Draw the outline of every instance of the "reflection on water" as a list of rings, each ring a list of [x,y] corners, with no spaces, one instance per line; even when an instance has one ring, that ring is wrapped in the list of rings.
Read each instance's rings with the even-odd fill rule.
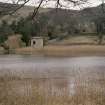
[[[7,105],[11,104],[18,105],[24,105],[22,104],[29,105],[62,105],[60,104],[67,105],[104,105],[105,101],[105,57],[85,57],[67,58],[63,58],[45,57],[25,56],[7,55],[9,56],[0,56],[0,101],[1,99],[0,105]]]

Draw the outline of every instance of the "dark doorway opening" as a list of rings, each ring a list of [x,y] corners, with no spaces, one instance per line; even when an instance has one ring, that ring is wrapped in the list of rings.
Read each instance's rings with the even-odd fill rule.
[[[33,41],[33,45],[37,44],[36,43],[36,41]]]

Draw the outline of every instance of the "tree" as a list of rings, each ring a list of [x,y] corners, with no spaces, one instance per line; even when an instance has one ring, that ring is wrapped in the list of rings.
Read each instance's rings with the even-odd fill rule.
[[[10,35],[14,33],[12,29],[10,27],[7,22],[3,20],[0,26],[0,31],[1,29],[0,34],[0,43],[3,43],[8,37]]]
[[[56,27],[53,25],[48,25],[47,28],[47,33],[49,38],[52,39],[55,37],[55,33]]]
[[[12,21],[11,25],[10,23],[10,27],[14,32],[15,34],[17,30],[17,22],[16,21]]]
[[[102,1],[101,7],[102,5],[102,14],[96,17],[95,22],[97,30],[97,33],[99,41],[98,44],[102,44],[103,37],[105,33],[105,10],[104,5],[105,7],[104,0],[100,0]]]
[[[97,17],[95,21],[96,26],[97,30],[97,33],[99,41],[98,44],[101,44],[102,42],[103,37],[105,33],[105,18],[103,17]]]

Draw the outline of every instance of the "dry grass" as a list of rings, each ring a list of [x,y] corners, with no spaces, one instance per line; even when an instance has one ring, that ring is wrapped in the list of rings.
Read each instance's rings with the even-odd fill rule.
[[[3,47],[0,47],[0,54],[4,54],[5,52],[5,51]]]
[[[104,105],[105,103],[105,75],[105,71],[93,70],[86,69],[84,70],[79,69],[77,70],[71,70],[71,73],[69,74],[73,74],[68,78],[26,78],[21,78],[11,75],[11,73],[3,73],[6,74],[1,76],[3,77],[0,77],[0,105]],[[34,73],[33,75],[35,75]],[[8,74],[10,75],[7,75]]]
[[[101,56],[105,55],[105,46],[103,45],[104,46],[98,45],[77,45],[65,46],[61,45],[57,46],[52,45],[54,46],[50,45],[52,46],[48,45],[50,46],[45,46],[44,48],[40,48],[38,49],[30,47],[22,48],[17,49],[15,50],[16,54],[32,54],[46,56]]]
[[[73,35],[75,36],[70,36],[62,40],[58,41],[54,42],[56,43],[50,43],[54,45],[54,44],[57,45],[74,45],[85,44],[83,45],[90,44],[88,45],[93,44],[98,44],[98,37],[94,36],[86,35],[88,36],[83,35],[85,36],[81,35],[83,36],[79,35],[78,36],[76,35],[77,36]],[[104,43],[104,40],[103,41]]]

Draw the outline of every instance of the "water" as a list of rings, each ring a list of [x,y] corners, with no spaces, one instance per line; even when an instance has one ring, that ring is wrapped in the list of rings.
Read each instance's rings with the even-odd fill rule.
[[[54,102],[54,105],[64,104],[69,105],[91,105],[89,104],[95,105],[99,102],[99,105],[104,105],[105,97],[105,57],[70,57],[72,58],[66,57],[54,57],[39,57],[24,55],[26,56],[18,55],[1,55],[0,58],[0,93],[1,91],[0,99],[4,99],[4,101],[2,101],[2,104],[5,104],[5,99],[7,103],[8,102],[7,104],[16,102],[16,104],[23,105],[22,103],[29,105],[32,104],[32,105],[37,104],[38,105],[43,104],[48,105],[52,105],[52,102]],[[18,96],[18,101],[17,99]]]

